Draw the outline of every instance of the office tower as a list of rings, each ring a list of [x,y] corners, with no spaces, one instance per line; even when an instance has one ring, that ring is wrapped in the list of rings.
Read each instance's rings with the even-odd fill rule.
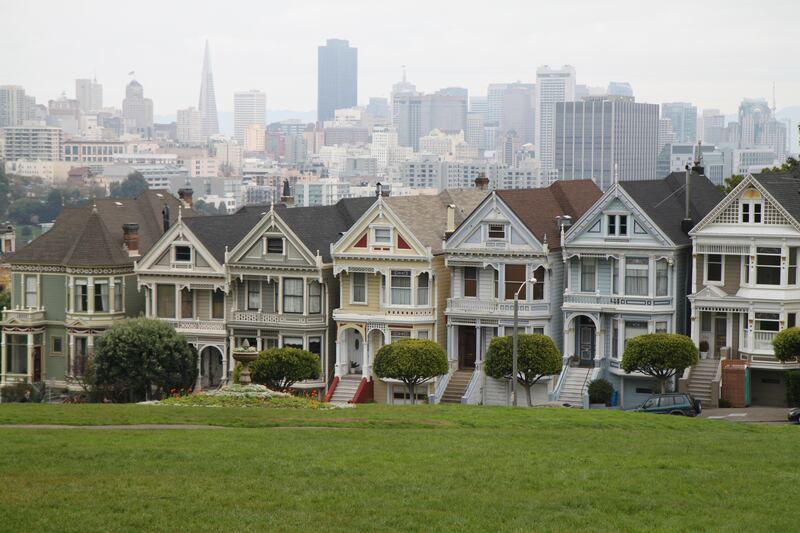
[[[219,128],[214,86],[210,55],[210,50],[208,42],[206,40],[201,79],[201,86],[198,109],[201,115],[201,135],[206,138],[219,133]]]
[[[153,121],[153,103],[151,99],[144,98],[143,92],[143,86],[134,79],[126,87],[126,97],[123,101],[123,116],[126,133],[138,134],[148,138],[152,137]]]
[[[0,128],[21,125],[26,120],[28,104],[24,90],[21,86],[11,85],[0,86]]]
[[[760,145],[766,144],[764,140],[766,124],[772,119],[772,113],[766,100],[759,98],[753,99],[749,98],[745,98],[740,105],[738,115],[741,128],[740,148],[751,148]]]
[[[657,151],[659,154],[665,146],[673,144],[676,142],[674,133],[672,129],[672,123],[670,119],[660,118],[658,122]]]
[[[503,84],[496,83],[494,84],[490,84],[487,89],[487,114],[486,121],[490,123],[494,123],[499,126],[503,117],[503,107],[505,94],[508,84],[503,83]]]
[[[632,97],[634,96],[632,88],[629,82],[615,82],[613,81],[608,83],[607,94],[610,96],[627,96]]]
[[[488,111],[488,103],[487,96],[470,96],[469,99],[469,112],[482,113],[486,114]]]
[[[467,115],[467,127],[465,133],[465,140],[469,145],[479,149],[485,149],[486,145],[485,132],[486,112],[476,112],[470,111]]]
[[[396,126],[395,99],[405,95],[414,95],[418,94],[415,85],[407,81],[406,70],[405,66],[403,66],[402,73],[402,80],[393,84],[390,96],[389,103],[391,107],[390,110],[392,120],[392,124]]]
[[[244,143],[245,132],[248,126],[255,124],[264,127],[266,123],[266,94],[258,90],[251,90],[244,92],[236,92],[234,95],[234,136],[240,143]]]
[[[244,134],[243,144],[245,152],[264,152],[266,145],[266,130],[264,125],[258,124],[249,124],[246,128]]]
[[[503,133],[515,132],[517,141],[522,144],[534,142],[535,114],[533,106],[535,95],[535,84],[512,83],[508,85],[504,93],[502,118],[500,126]]]
[[[415,151],[419,150],[419,138],[430,133],[433,129],[437,129],[448,132],[466,131],[467,105],[467,97],[437,93],[428,95],[412,94],[397,95],[394,102],[395,125],[400,145],[412,147]]]
[[[697,108],[689,103],[683,102],[674,102],[672,103],[663,103],[661,106],[661,117],[670,119],[672,123],[672,128],[678,143],[695,143],[697,139]]]
[[[199,110],[193,107],[185,109],[177,110],[177,129],[176,136],[179,143],[194,144],[202,144],[204,141],[202,133],[202,119]]]
[[[75,88],[76,100],[78,101],[81,112],[86,113],[90,113],[99,111],[103,108],[102,96],[103,92],[102,85],[94,79],[75,79],[76,90]]]
[[[716,146],[723,142],[725,129],[725,116],[717,109],[706,109],[702,111],[701,126],[702,135],[701,140],[703,144]]]
[[[348,40],[328,39],[325,46],[318,46],[318,97],[317,112],[318,122],[332,120],[336,109],[353,107],[357,105],[357,48],[349,46]]]
[[[774,150],[777,160],[781,162],[785,161],[787,156],[787,129],[785,124],[773,118],[764,125],[763,145],[767,146]]]
[[[5,141],[3,157],[6,161],[14,161],[22,159],[48,161],[60,161],[63,157],[62,145],[64,140],[63,132],[60,128],[45,126],[13,126],[4,128]]]
[[[77,100],[67,98],[62,94],[61,98],[48,101],[48,112],[47,125],[60,128],[68,135],[77,135],[80,129],[81,113],[79,103]]]
[[[545,65],[537,69],[537,78],[535,94],[536,109],[535,124],[535,138],[542,171],[546,173],[555,168],[554,157],[555,138],[554,133],[555,108],[557,103],[573,101],[575,97],[575,69],[567,64],[560,69],[552,69]]]
[[[388,124],[390,119],[390,108],[388,99],[380,97],[370,97],[366,109],[367,114],[370,116],[374,123],[384,124]]]
[[[658,105],[652,104],[636,103],[632,97],[610,96],[585,97],[581,102],[560,102],[555,104],[555,164],[559,179],[593,179],[601,188],[606,189],[613,183],[615,174],[622,180],[636,180],[655,179],[659,118]]]
[[[468,89],[459,87],[446,87],[438,90],[436,94],[447,96],[463,97],[469,100],[468,93]]]

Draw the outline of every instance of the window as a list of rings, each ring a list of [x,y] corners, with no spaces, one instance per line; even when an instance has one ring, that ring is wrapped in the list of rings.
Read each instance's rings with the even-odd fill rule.
[[[791,328],[796,327],[797,323],[797,313],[788,313],[787,316],[787,328]]]
[[[619,358],[619,323],[617,320],[613,320],[612,334],[611,345],[612,356],[615,360]]]
[[[309,337],[308,342],[308,351],[318,356],[321,356],[322,344],[322,338],[317,336],[318,337]]]
[[[423,272],[418,276],[417,281],[417,305],[423,306],[427,306],[429,303],[429,275],[427,272]]]
[[[268,237],[266,240],[266,246],[267,254],[272,254],[283,255],[283,239],[279,237]]]
[[[6,372],[10,374],[27,374],[28,370],[28,356],[27,335],[18,335],[6,334]]]
[[[395,305],[411,305],[411,272],[408,270],[393,270],[391,273],[391,303]]]
[[[303,313],[303,287],[304,283],[302,279],[298,278],[284,278],[283,298],[283,313]]]
[[[607,222],[608,235],[616,235],[616,216],[614,215],[608,215],[607,218],[608,224]]]
[[[224,319],[224,311],[225,295],[222,290],[217,289],[212,292],[212,319]]]
[[[391,228],[374,228],[373,234],[374,238],[374,242],[377,244],[382,244],[391,245]]]
[[[668,323],[665,321],[657,321],[655,324],[655,333],[667,333],[668,331]]]
[[[38,277],[34,275],[24,276],[25,295],[24,299],[26,308],[31,308],[38,307]]]
[[[123,282],[122,278],[116,278],[114,281],[114,312],[124,312],[123,297]]]
[[[489,239],[505,239],[505,224],[488,224],[488,235]]]
[[[607,217],[607,236],[628,236],[628,215],[624,214],[615,215],[610,213]]]
[[[192,258],[191,253],[191,247],[186,245],[176,245],[174,248],[174,260],[177,262],[191,262]]]
[[[352,286],[352,295],[351,302],[354,303],[363,304],[367,303],[367,297],[366,274],[364,273],[355,272],[350,274]]]
[[[648,258],[641,258],[634,257],[627,258],[625,276],[625,295],[646,296],[648,293]]]
[[[625,336],[624,341],[627,346],[627,341],[638,336],[643,335],[648,333],[648,325],[646,321],[625,321]]]
[[[494,293],[494,297],[495,299],[499,298],[499,270],[493,269],[493,273]]]
[[[417,338],[420,339],[429,339],[429,330],[418,330],[417,333]]]
[[[161,318],[175,318],[175,285],[158,284],[156,287],[157,299],[157,316]]]
[[[74,295],[73,312],[88,312],[88,283],[86,279],[79,279],[74,282]]]
[[[628,219],[627,215],[618,215],[618,221],[619,235],[623,236],[624,235],[628,235],[628,227],[627,223]]]
[[[660,260],[656,262],[656,296],[667,296],[669,288],[668,273],[668,264],[666,260]]]
[[[505,300],[512,300],[519,289],[519,300],[526,300],[527,296],[526,293],[527,289],[526,276],[526,265],[505,265]]]
[[[94,312],[109,312],[109,287],[108,280],[104,279],[96,279],[94,282]]]
[[[747,256],[744,256],[744,283],[749,285],[750,281],[750,266],[751,264],[749,255],[745,255]]]
[[[477,267],[464,267],[463,270],[464,275],[463,288],[463,297],[477,297],[477,287],[478,271]]]
[[[321,284],[316,281],[312,281],[309,285],[309,298],[308,309],[309,313],[316,314],[321,313],[321,305],[322,301],[321,296]]]
[[[788,280],[788,284],[793,285],[797,285],[797,262],[798,248],[794,247],[789,248],[789,259]]]
[[[580,262],[580,267],[581,281],[580,290],[583,292],[593,292],[597,289],[595,283],[596,277],[596,259],[592,258],[583,258]]]
[[[751,189],[744,192],[741,203],[741,223],[762,223],[762,216],[763,204],[761,200],[761,196],[759,192]]]
[[[756,283],[762,285],[780,285],[780,278],[781,248],[767,248],[757,247],[756,270]]]
[[[181,291],[181,318],[187,319],[189,318],[193,318],[194,314],[194,292],[187,288],[183,288]]]
[[[395,342],[399,340],[408,339],[411,337],[411,330],[391,330],[390,335],[390,342]]]
[[[611,264],[612,289],[612,294],[619,294],[618,284],[619,286],[619,272],[620,260],[612,258],[610,262]]]
[[[74,337],[75,350],[74,351],[72,363],[72,372],[73,376],[83,376],[85,372],[88,360],[88,337]]]
[[[532,329],[532,333],[537,334],[544,335],[544,327],[533,327]]]
[[[533,276],[536,280],[532,288],[534,300],[544,300],[544,291],[545,275],[545,271],[544,267],[540,266],[534,272]]]
[[[723,270],[723,256],[720,254],[708,254],[706,257],[706,281],[711,282],[722,282]]]
[[[259,281],[247,281],[247,310],[259,310],[261,307],[261,289]]]
[[[772,331],[776,332],[780,330],[779,323],[779,319],[780,315],[777,313],[755,313],[755,329],[761,331]]]
[[[292,348],[303,349],[303,337],[283,337],[283,347]]]
[[[63,353],[63,337],[59,336],[52,336],[51,339],[51,352],[55,354],[59,354]]]

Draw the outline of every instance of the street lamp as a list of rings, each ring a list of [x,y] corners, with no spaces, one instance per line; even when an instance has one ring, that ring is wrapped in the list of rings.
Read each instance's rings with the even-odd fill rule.
[[[525,288],[529,282],[535,285],[537,281],[536,277],[531,277],[530,280],[526,280],[520,283],[520,285],[514,295],[513,329],[512,346],[512,388],[511,392],[512,400],[512,404],[515,408],[517,405],[517,397],[516,390],[518,367],[518,314],[519,294],[523,288]]]

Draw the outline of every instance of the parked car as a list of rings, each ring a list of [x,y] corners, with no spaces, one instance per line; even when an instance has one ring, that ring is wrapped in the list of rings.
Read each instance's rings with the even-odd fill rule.
[[[700,401],[693,398],[690,394],[682,393],[666,393],[652,396],[632,411],[662,414],[666,414],[690,416],[695,416],[699,415],[702,409]]]
[[[792,422],[800,423],[800,407],[796,407],[798,408],[793,408],[789,411],[788,418],[789,421]]]

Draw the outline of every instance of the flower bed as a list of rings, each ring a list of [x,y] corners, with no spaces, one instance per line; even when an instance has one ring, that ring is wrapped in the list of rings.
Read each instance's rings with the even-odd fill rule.
[[[241,385],[235,384],[225,386],[215,390],[198,392],[193,394],[183,395],[177,394],[159,403],[163,405],[196,406],[245,407],[276,408],[297,408],[310,409],[331,408],[332,406],[312,398],[300,397],[281,392],[273,391],[262,385]]]

